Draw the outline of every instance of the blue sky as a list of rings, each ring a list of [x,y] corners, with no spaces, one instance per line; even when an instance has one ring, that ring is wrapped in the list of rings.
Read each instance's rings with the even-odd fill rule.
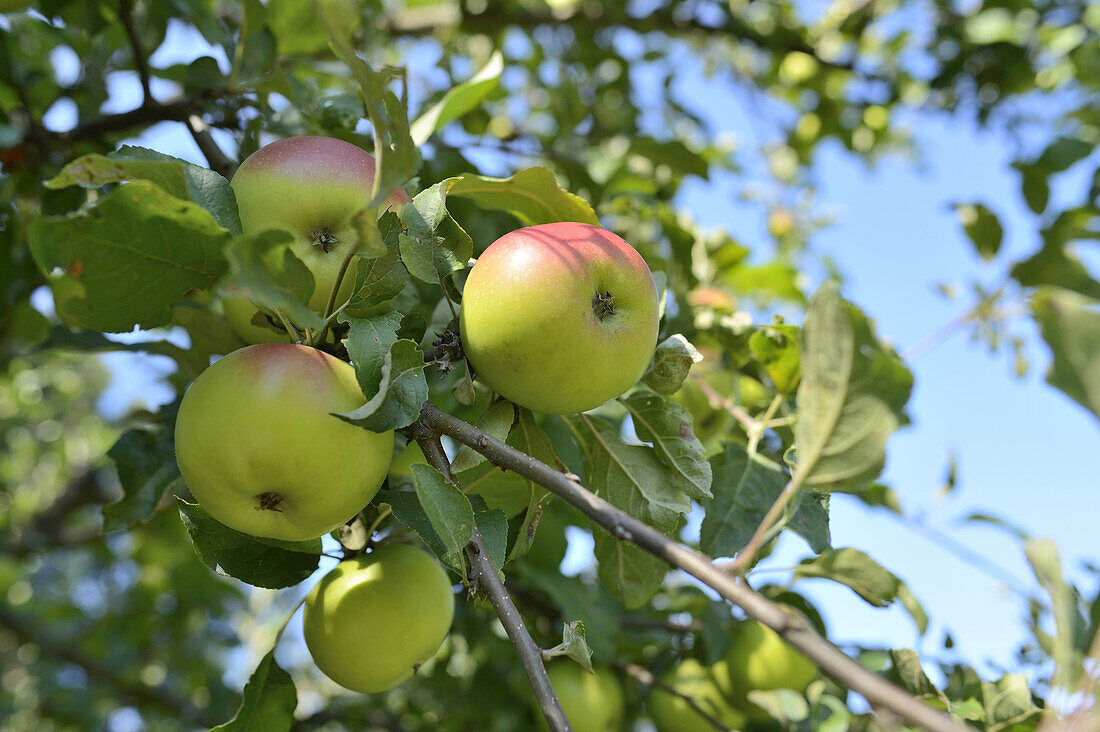
[[[911,363],[917,381],[908,410],[914,423],[891,439],[884,481],[894,488],[909,513],[1004,567],[1024,585],[1035,588],[1019,542],[988,526],[960,523],[961,517],[976,511],[996,513],[1035,535],[1055,538],[1067,567],[1082,579],[1081,559],[1100,560],[1092,520],[1100,511],[1100,495],[1095,482],[1100,470],[1096,419],[1042,382],[1049,355],[1034,330],[1022,317],[1015,326],[1028,337],[1029,376],[1015,379],[1008,351],[992,354],[960,332]],[[876,319],[880,334],[903,351],[953,319],[966,308],[966,298],[950,303],[934,289],[937,283],[999,282],[1008,259],[1037,248],[1036,222],[1025,214],[1016,176],[1007,168],[1014,147],[1004,134],[941,115],[912,114],[922,164],[889,156],[870,168],[841,149],[824,145],[811,172],[821,203],[839,213],[838,223],[815,237],[813,248],[833,259],[845,277],[845,294]],[[818,581],[801,585],[823,608],[835,641],[918,648],[935,657],[949,657],[939,646],[945,630],[955,637],[955,653],[970,661],[1012,667],[1012,654],[1024,636],[1024,604],[998,581],[965,564],[941,546],[883,512],[866,510],[852,499],[838,495],[831,505],[833,544],[859,547],[907,581],[934,621],[923,641],[901,608],[871,609],[846,589]],[[709,120],[713,131],[751,144],[767,125],[755,119],[757,99],[721,80],[706,80],[697,67],[684,63],[676,86],[681,98]],[[709,181],[690,180],[679,200],[703,225],[726,228],[751,245],[768,246],[761,209],[738,201],[733,177],[717,175]],[[107,357],[117,376],[101,405],[106,414],[118,417],[135,397],[153,405],[170,398],[171,391],[159,381],[168,365],[121,353]],[[1001,258],[986,265],[974,253],[948,204],[979,199],[1001,214],[1007,235]],[[134,142],[203,164],[204,160],[181,125],[167,123],[155,126]],[[186,61],[208,50],[197,35],[174,24],[169,43],[152,58],[157,65]],[[117,76],[109,109],[117,112],[137,105],[140,91],[135,77]],[[788,538],[768,564],[789,567],[807,552],[800,539]],[[959,477],[956,492],[946,497],[941,491],[950,455],[957,455]],[[60,104],[46,120],[61,129],[71,125],[72,110]],[[1086,592],[1096,591],[1093,578],[1084,582]],[[72,59],[54,59],[63,70]],[[1065,187],[1076,184],[1071,170]],[[171,89],[153,88],[167,96]]]

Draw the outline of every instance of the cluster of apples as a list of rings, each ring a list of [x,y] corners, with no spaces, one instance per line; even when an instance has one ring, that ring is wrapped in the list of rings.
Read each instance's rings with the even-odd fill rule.
[[[295,542],[317,538],[343,525],[373,499],[385,479],[394,454],[394,432],[375,433],[335,418],[367,402],[351,365],[320,350],[294,343],[273,317],[249,301],[230,298],[224,302],[227,321],[249,345],[216,361],[195,380],[181,402],[175,429],[176,459],[195,500],[213,517],[232,529],[254,536]],[[570,413],[591,409],[631,388],[647,367],[656,343],[658,324],[657,292],[644,259],[625,241],[600,227],[572,222],[522,228],[499,239],[482,253],[465,282],[460,325],[465,353],[479,380],[508,399],[542,413]],[[306,602],[303,619],[305,640],[318,667],[337,683],[356,691],[377,692],[399,683],[440,648],[455,612],[452,586],[445,571],[424,549],[382,544],[369,553],[340,563],[313,588]],[[245,234],[278,228],[292,234],[291,251],[311,270],[316,285],[308,306],[323,311],[349,248],[357,242],[352,219],[371,202],[375,173],[375,159],[355,145],[334,138],[297,136],[263,147],[242,163],[232,181]],[[347,276],[338,288],[337,305],[351,297],[355,277]],[[410,202],[405,192],[396,189],[388,199],[395,208]]]
[[[731,647],[722,660],[709,667],[694,658],[684,658],[660,678],[664,686],[676,692],[670,693],[660,686],[650,689],[646,709],[659,732],[714,732],[713,720],[732,730],[742,730],[752,723],[768,723],[768,714],[747,698],[749,690],[769,691],[783,689],[801,691],[816,677],[816,669],[810,661],[788,645],[770,628],[752,620],[739,623],[733,630]],[[548,674],[565,712],[576,732],[615,732],[620,729],[625,711],[622,687],[614,673],[608,668],[596,668],[594,674],[587,673],[576,663],[561,661],[550,666]],[[690,698],[711,720],[687,703],[684,697]]]

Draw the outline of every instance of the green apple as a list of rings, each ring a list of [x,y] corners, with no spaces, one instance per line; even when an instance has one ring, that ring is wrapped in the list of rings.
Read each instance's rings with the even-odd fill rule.
[[[217,521],[246,534],[288,540],[308,540],[328,533],[355,515],[375,496],[387,472],[393,454],[394,432],[375,433],[344,422],[333,414],[356,409],[366,403],[351,365],[316,349],[290,344],[266,344],[242,348],[215,362],[194,381],[182,400],[175,426],[176,454],[180,472],[197,500]]]
[[[549,678],[563,709],[575,732],[611,732],[619,729],[624,715],[624,703],[621,685],[615,675],[607,668],[597,667],[594,673],[589,673],[572,660],[559,660],[547,668]],[[548,729],[545,720],[536,707],[540,730]]]
[[[358,243],[352,218],[370,203],[376,170],[374,157],[355,145],[339,139],[319,136],[303,136],[282,139],[259,149],[241,164],[231,181],[238,207],[243,232],[247,234],[270,229],[285,230],[293,236],[292,250],[314,276],[314,290],[308,304],[311,309],[322,313],[349,246]],[[249,325],[256,308],[249,304],[250,309],[226,304],[230,326]],[[337,304],[350,297],[354,284],[353,268],[341,282]],[[404,191],[397,187],[390,196],[390,207],[399,208],[410,200]],[[253,328],[241,328],[238,334],[246,340],[257,335]],[[268,339],[279,334],[272,331],[258,334]],[[230,316],[231,306],[238,311]]]
[[[564,414],[589,410],[623,393],[637,382],[651,361],[658,333],[658,300],[653,278],[642,256],[620,237],[597,226],[579,223],[556,223],[523,228],[499,238],[484,251],[470,272],[464,288],[461,318],[463,347],[480,380],[507,399],[538,412]]]
[[[369,554],[341,562],[312,589],[305,602],[303,618],[303,635],[310,653],[319,669],[335,682],[351,690],[369,693],[387,690],[412,675],[417,667],[436,652],[449,632],[454,612],[454,597],[451,583],[446,573],[432,556],[418,548],[403,543],[378,546]]]
[[[734,629],[732,646],[722,661],[714,665],[714,675],[719,687],[726,696],[736,702],[746,699],[746,694],[753,690],[790,689],[801,692],[817,675],[816,667],[812,662],[784,641],[776,632],[759,622],[750,620],[738,624]],[[740,703],[741,708],[747,708],[745,703]]]
[[[690,698],[709,715],[730,729],[737,730],[743,728],[747,721],[745,714],[732,706],[719,689],[710,669],[694,659],[688,657],[660,678],[667,686]],[[648,709],[660,732],[713,732],[715,726],[680,697],[656,687],[649,692]]]

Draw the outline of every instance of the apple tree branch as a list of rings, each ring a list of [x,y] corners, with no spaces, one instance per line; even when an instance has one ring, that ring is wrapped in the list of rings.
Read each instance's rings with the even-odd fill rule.
[[[859,664],[817,633],[804,621],[787,613],[781,606],[740,583],[714,564],[712,558],[675,541],[585,489],[574,476],[568,476],[532,457],[503,443],[480,429],[448,414],[426,401],[422,408],[419,423],[431,430],[448,436],[482,454],[494,464],[536,482],[576,507],[618,540],[631,542],[699,580],[730,602],[740,607],[752,618],[770,627],[838,683],[864,696],[873,707],[884,709],[921,728],[934,732],[960,732],[966,728]]]

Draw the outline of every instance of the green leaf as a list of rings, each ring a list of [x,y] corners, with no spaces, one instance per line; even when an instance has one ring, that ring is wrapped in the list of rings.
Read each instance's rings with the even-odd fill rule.
[[[437,184],[419,193],[402,210],[401,217],[408,230],[399,235],[399,245],[402,259],[410,274],[426,283],[439,284],[452,273],[465,268],[473,252],[473,244],[469,236],[451,216],[446,207],[446,200],[453,178]]]
[[[771,718],[791,722],[800,722],[806,720],[809,715],[809,706],[802,693],[789,689],[778,689],[769,691],[753,689],[747,692],[747,697],[749,701],[763,709]]]
[[[599,220],[589,203],[560,187],[551,171],[543,167],[533,167],[519,171],[510,178],[502,179],[469,174],[446,180],[450,195],[469,198],[478,206],[485,209],[503,211],[514,216],[526,225],[533,225],[558,222],[577,222],[599,225]]]
[[[564,623],[561,647],[562,654],[574,660],[590,673],[594,673],[591,660],[592,652],[586,640],[586,634],[583,622],[575,620]]]
[[[999,251],[1003,240],[1003,230],[997,216],[983,204],[977,203],[955,203],[954,207],[956,214],[980,256],[987,261],[995,257]]]
[[[691,174],[708,180],[709,165],[706,159],[679,140],[675,139],[660,141],[648,136],[635,137],[632,143],[628,154],[640,155],[650,160],[655,165],[665,165],[678,174],[683,175]]]
[[[635,430],[640,440],[652,444],[655,454],[669,469],[672,480],[676,487],[693,499],[702,500],[711,497],[712,470],[703,445],[693,432],[691,412],[681,404],[667,400],[659,395],[642,391],[620,400],[631,415]]]
[[[350,69],[359,86],[364,98],[366,111],[374,130],[374,155],[376,159],[375,199],[370,206],[381,206],[393,190],[415,175],[420,163],[420,156],[416,145],[411,137],[405,103],[389,87],[396,80],[403,80],[404,70],[393,67],[384,67],[377,72],[357,55],[352,40],[353,27],[347,24],[341,0],[313,0],[315,14],[328,35],[330,45],[337,55]]]
[[[215,520],[199,505],[189,503],[177,497],[177,502],[182,519],[198,556],[211,569],[257,587],[276,589],[293,586],[309,577],[318,567],[321,550],[321,539],[302,542],[290,542],[250,536],[226,527]]]
[[[674,334],[658,344],[652,361],[641,381],[659,394],[668,395],[678,391],[687,377],[693,364],[700,361],[704,358],[695,347],[681,334]]]
[[[226,255],[229,261],[229,271],[220,288],[225,295],[246,299],[273,312],[281,312],[299,328],[320,329],[324,323],[323,319],[306,305],[314,290],[314,279],[309,269],[291,250],[292,236],[285,231],[269,230],[236,238],[226,247]]]
[[[328,35],[316,16],[311,0],[269,0],[267,7],[267,25],[276,38],[278,53],[287,56],[310,56],[329,51]],[[359,12],[362,5],[358,0],[337,0],[329,3],[332,9],[333,16],[341,26],[353,30],[359,26]]]
[[[212,729],[216,732],[278,732],[282,730],[290,730],[294,722],[294,712],[297,706],[297,692],[292,677],[276,663],[273,648],[262,659],[243,690],[241,705],[233,719]]]
[[[598,586],[586,584],[578,577],[566,577],[555,571],[543,570],[524,565],[515,569],[525,584],[548,594],[554,606],[561,610],[561,616],[569,621],[580,621],[586,629],[586,641],[597,657],[610,658],[614,652],[616,637],[622,632],[619,623],[620,605]]]
[[[711,458],[714,477],[712,485],[713,499],[704,503],[705,513],[700,532],[700,549],[713,556],[733,556],[746,545],[788,482],[788,475],[781,466],[758,454],[750,455],[741,444],[728,443],[724,452]],[[797,507],[788,520],[789,527],[803,537],[816,553],[830,548],[827,497],[820,497],[812,492],[805,491],[795,499]]]
[[[476,108],[484,98],[499,87],[500,76],[504,69],[503,55],[497,50],[492,55],[486,65],[471,78],[451,88],[440,101],[424,112],[411,126],[410,131],[413,141],[418,145],[422,145],[438,130],[451,121],[459,118]]]
[[[450,553],[433,527],[415,491],[381,490],[374,500],[374,504],[390,506],[393,514],[403,525],[417,533],[433,553],[447,566],[457,574],[462,575],[464,571],[463,555]]]
[[[206,209],[218,223],[232,234],[241,234],[241,227],[234,195],[228,180],[216,172],[181,159],[140,147],[124,146],[108,155],[92,154],[84,155],[68,163],[59,174],[45,183],[46,188],[55,189],[76,185],[88,188],[97,188],[110,183],[143,180],[154,184],[176,198],[191,201]]]
[[[666,533],[675,530],[680,515],[690,510],[690,500],[669,479],[668,470],[659,462],[652,448],[623,444],[615,430],[599,419],[583,415],[575,418],[565,418],[566,423],[574,426],[586,449],[586,472],[588,488],[620,509]],[[595,533],[595,552],[599,565],[599,576],[604,585],[629,608],[640,606],[657,590],[667,570],[667,564],[633,544],[619,541],[603,530]]]
[[[441,472],[430,466],[418,463],[411,466],[415,491],[420,503],[443,547],[448,558],[458,558],[471,539],[474,525],[474,513],[469,499],[452,484],[445,479]]]
[[[391,348],[398,339],[397,334],[402,316],[398,313],[388,313],[368,318],[360,319],[347,317],[342,314],[338,317],[338,321],[349,325],[348,336],[342,341],[355,368],[356,376],[364,395],[372,396],[377,393],[382,382],[384,365]]]
[[[103,507],[104,533],[126,529],[138,523],[144,523],[152,516],[158,503],[168,490],[180,477],[175,457],[174,444],[170,433],[166,430],[144,430],[133,429],[125,431],[107,453],[114,462],[124,494],[119,501]]]
[[[1055,633],[1047,642],[1039,641],[1056,665],[1052,683],[1063,688],[1074,688],[1077,684],[1084,653],[1091,639],[1083,638],[1077,643],[1078,610],[1075,593],[1065,580],[1057,545],[1051,539],[1034,539],[1024,543],[1024,553],[1038,582],[1051,598],[1050,612],[1054,619]]]
[[[764,369],[776,390],[785,395],[794,392],[800,382],[801,376],[801,358],[797,340],[799,331],[796,326],[780,324],[765,326],[750,335],[748,344],[754,358]]]
[[[136,181],[120,186],[99,199],[95,206],[81,209],[64,217],[38,217],[30,227],[29,242],[37,264],[52,278],[58,313],[70,325],[108,332],[125,332],[137,326],[148,329],[169,324],[172,304],[192,289],[209,287],[225,272],[226,264],[222,250],[230,236],[201,206],[175,197],[148,181]]]
[[[428,397],[428,389],[424,374],[425,364],[422,352],[414,341],[401,339],[394,342],[386,352],[381,369],[381,379],[376,393],[361,408],[338,416],[348,421],[376,432],[383,432],[408,426],[418,418],[422,406]]]
[[[902,506],[898,497],[893,489],[880,483],[872,483],[857,486],[853,485],[845,486],[835,492],[853,495],[866,505],[872,507],[880,507],[899,515],[903,514]]]
[[[940,696],[940,692],[927,676],[924,671],[917,652],[910,649],[899,649],[890,651],[893,667],[891,675],[900,686],[911,694],[919,697]]]
[[[471,501],[474,507],[474,520],[482,536],[483,541],[488,551],[491,562],[498,571],[502,569],[505,563],[508,552],[508,519],[501,510],[494,508],[489,508],[484,502],[475,496]]]
[[[911,595],[907,585],[864,553],[854,548],[841,548],[824,552],[818,557],[802,561],[793,571],[793,579],[814,577],[828,579],[847,586],[869,604],[876,607],[887,607],[896,600],[901,601],[922,635],[927,628],[928,619],[920,603]]]
[[[812,302],[803,327],[802,378],[797,394],[798,420],[795,432],[797,451],[796,477],[805,485],[834,488],[845,483],[870,481],[880,473],[885,461],[885,443],[903,420],[902,410],[912,388],[912,376],[889,347],[877,340],[866,317],[856,308],[840,298],[835,285],[827,284],[818,293]]]
[[[395,298],[404,288],[409,281],[409,273],[400,258],[398,238],[401,227],[400,220],[395,213],[387,210],[379,221],[378,226],[387,252],[379,257],[369,258],[358,257],[356,261],[354,293],[343,313],[354,315],[383,304]]]
[[[1016,263],[1011,270],[1011,276],[1025,287],[1039,287],[1050,285],[1060,289],[1074,291],[1090,298],[1100,299],[1100,282],[1096,281],[1078,257],[1068,250],[1059,242],[1046,244],[1030,258]]]
[[[1038,291],[1032,300],[1033,311],[1041,333],[1052,353],[1052,362],[1047,373],[1047,381],[1100,418],[1100,318],[1099,303],[1069,291],[1047,286]]]
[[[1027,677],[1023,674],[1007,674],[995,682],[982,681],[981,685],[983,706],[985,710],[986,729],[992,732],[1017,729],[1014,725],[1021,724],[1031,720],[1038,721],[1042,711],[1035,705]]]
[[[477,427],[491,436],[502,441],[506,440],[516,416],[516,408],[512,403],[506,400],[500,399],[491,404],[475,423]],[[454,458],[451,463],[452,471],[457,474],[481,464],[487,460],[482,454],[463,444],[459,446]]]

